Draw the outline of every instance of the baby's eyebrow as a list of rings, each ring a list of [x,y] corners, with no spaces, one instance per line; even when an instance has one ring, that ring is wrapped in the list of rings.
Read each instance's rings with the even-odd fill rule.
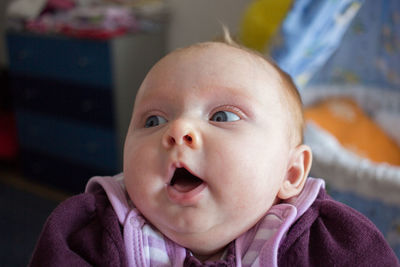
[[[141,113],[148,110],[153,109],[155,109],[160,106],[164,103],[168,101],[164,100],[167,99],[162,95],[164,94],[159,94],[151,92],[152,93],[146,93],[142,95],[139,96],[135,101],[134,108],[134,112],[137,113]]]
[[[199,88],[200,94],[198,95],[204,95],[204,97],[209,97],[213,96],[220,97],[235,97],[243,99],[247,99],[250,100],[250,96],[251,95],[244,93],[250,89],[216,85],[210,85]],[[153,101],[158,99],[169,100],[167,99],[174,100],[174,96],[168,93],[168,89],[162,90],[158,90],[155,92],[150,89],[151,92],[145,92],[140,98],[140,103],[144,103]]]
[[[251,89],[235,87],[223,86],[216,86],[211,89],[212,92],[209,94],[212,96],[234,100],[241,101],[246,101],[252,103],[256,102],[260,103],[258,99],[254,97],[250,94],[247,92]]]

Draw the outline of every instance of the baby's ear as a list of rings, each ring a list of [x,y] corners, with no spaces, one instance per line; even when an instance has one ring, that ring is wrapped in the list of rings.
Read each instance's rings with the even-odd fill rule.
[[[285,178],[282,183],[278,196],[279,199],[286,199],[290,198],[299,194],[303,188],[310,170],[312,161],[312,155],[311,148],[306,145],[298,145],[292,152]]]

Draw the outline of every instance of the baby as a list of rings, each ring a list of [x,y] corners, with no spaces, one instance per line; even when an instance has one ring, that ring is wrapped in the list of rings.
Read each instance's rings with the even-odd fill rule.
[[[207,42],[174,51],[159,61],[150,71],[138,91],[124,149],[124,173],[111,177],[95,177],[90,180],[85,193],[65,201],[49,216],[31,261],[32,266],[253,266],[305,266],[312,265],[365,266],[397,266],[399,262],[379,231],[362,215],[328,197],[324,189],[324,181],[307,177],[312,163],[311,149],[302,143],[303,118],[300,96],[290,77],[270,61],[255,53],[233,43],[228,39],[224,42]]]

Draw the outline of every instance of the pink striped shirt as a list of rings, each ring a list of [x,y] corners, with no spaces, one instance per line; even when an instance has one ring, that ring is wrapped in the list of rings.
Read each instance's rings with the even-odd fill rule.
[[[156,229],[143,217],[130,200],[124,186],[122,173],[112,177],[94,177],[87,183],[86,192],[93,192],[100,186],[104,189],[123,228],[123,236],[129,265],[138,267],[153,266],[182,266],[186,256],[186,249],[170,240]],[[325,186],[324,181],[320,179],[308,178],[305,187],[300,195],[284,203],[274,205],[260,221],[251,229],[236,239],[235,244],[236,266],[277,266],[277,260],[279,245],[282,239],[289,228],[312,204],[316,198],[321,188]]]

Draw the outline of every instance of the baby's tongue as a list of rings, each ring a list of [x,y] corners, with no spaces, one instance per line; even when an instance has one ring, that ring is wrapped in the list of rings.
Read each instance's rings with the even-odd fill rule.
[[[194,189],[203,183],[203,181],[190,173],[185,169],[184,168],[180,168],[176,170],[171,182],[171,186],[172,186],[178,191],[184,193],[188,192]]]

